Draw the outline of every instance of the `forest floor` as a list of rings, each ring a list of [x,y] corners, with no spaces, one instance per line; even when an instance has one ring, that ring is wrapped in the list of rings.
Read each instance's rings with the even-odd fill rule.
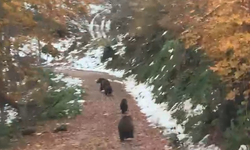
[[[82,114],[73,119],[67,120],[63,120],[69,122],[68,131],[56,133],[52,133],[50,128],[58,121],[49,122],[39,130],[48,131],[40,135],[35,135],[24,138],[26,144],[14,148],[13,150],[164,150],[167,142],[161,135],[159,130],[150,126],[146,119],[146,116],[141,113],[140,110],[132,96],[125,91],[124,86],[117,78],[104,73],[85,71],[60,70],[56,72],[66,73],[68,75],[82,79],[83,83],[83,87],[87,93],[83,97],[85,101]],[[135,128],[134,139],[121,143],[119,139],[118,128],[118,123],[122,115],[119,106],[122,98],[126,98],[128,100],[129,110],[128,114],[132,116]],[[105,97],[99,90],[99,86],[96,81],[99,77],[103,77],[113,81],[111,84],[114,90],[113,99]]]

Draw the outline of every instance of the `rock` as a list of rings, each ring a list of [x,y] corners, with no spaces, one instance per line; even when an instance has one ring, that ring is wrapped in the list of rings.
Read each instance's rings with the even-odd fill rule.
[[[65,124],[63,124],[55,128],[53,132],[56,133],[62,131],[67,131],[67,125]]]
[[[21,130],[21,132],[23,136],[27,135],[31,135],[35,133],[36,132],[36,128],[34,127],[28,127],[26,128]]]

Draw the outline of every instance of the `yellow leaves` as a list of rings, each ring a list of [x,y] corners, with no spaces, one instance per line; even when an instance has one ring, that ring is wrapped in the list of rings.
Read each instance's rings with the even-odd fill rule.
[[[221,43],[220,46],[219,48],[218,46],[218,50],[223,51],[221,52],[225,52],[229,49],[234,49],[236,45],[234,45],[234,43],[230,40],[226,39],[222,39],[218,42]]]
[[[239,7],[233,0],[231,1],[222,0],[220,1],[213,1],[207,0],[208,4],[208,7],[206,15],[203,18],[198,24],[192,23],[193,27],[185,30],[189,31],[186,32],[180,37],[185,44],[187,48],[194,45],[200,45],[204,51],[214,62],[214,66],[210,67],[210,69],[217,73],[227,85],[227,87],[232,88],[232,81],[237,81],[245,79],[248,75],[250,68],[250,49],[249,45],[250,41],[250,16],[249,12]],[[237,94],[237,91],[230,91],[227,96],[227,99],[234,99],[235,94]],[[228,49],[233,51],[231,55],[227,55]],[[249,94],[249,91],[245,92]],[[192,13],[192,10],[189,12]]]
[[[198,40],[200,37],[197,32],[189,32],[185,34],[183,34],[185,35],[180,38],[185,42],[185,48],[188,48],[198,44]]]
[[[235,90],[231,91],[227,94],[226,99],[229,100],[234,100],[235,96],[236,96],[237,92],[238,91]]]
[[[13,9],[11,6],[6,3],[5,4],[4,2],[2,7],[6,10],[9,11]]]
[[[239,67],[239,70],[245,70],[246,74],[250,69],[250,66],[245,64],[244,62],[243,65],[242,63]]]
[[[237,68],[238,66],[238,61],[229,61],[229,64],[231,68]]]
[[[243,21],[240,15],[238,13],[237,15],[233,15],[233,17],[229,19],[231,20],[235,21],[233,22],[239,25],[241,25]]]
[[[250,94],[250,89],[248,89],[244,91],[243,94],[245,99],[248,99]]]
[[[219,68],[215,66],[211,66],[208,68],[214,72],[216,72],[220,69]]]
[[[23,2],[21,1],[17,1],[13,0],[11,1],[12,7],[13,7],[17,10],[15,11],[21,11],[22,10]]]
[[[22,2],[18,1],[9,1],[11,2],[7,2],[3,3],[3,7],[5,11],[5,16],[4,16],[2,24],[6,26],[11,24],[14,25],[23,27],[27,28],[34,27],[35,23],[33,19],[33,14],[30,12],[22,8],[23,5]]]
[[[65,1],[67,2],[56,0],[43,0],[39,1],[29,0],[24,1],[26,2],[28,4],[33,4],[38,5],[38,9],[43,15],[61,23],[66,23],[64,22],[65,18],[65,15],[72,15],[76,16],[79,11],[80,10],[85,11],[86,7],[86,6],[83,5],[81,0],[76,0],[73,2],[77,4],[72,5],[72,1]],[[9,21],[22,24],[23,26],[27,28],[32,27],[36,24],[35,23],[33,19],[33,14],[28,10],[24,9],[23,4],[25,2],[22,0],[14,0],[12,1],[3,3],[3,9],[7,11],[7,15],[5,18]],[[90,4],[91,2],[86,1]]]
[[[236,71],[234,74],[235,79],[239,79],[242,75],[244,75],[245,72],[243,71]]]

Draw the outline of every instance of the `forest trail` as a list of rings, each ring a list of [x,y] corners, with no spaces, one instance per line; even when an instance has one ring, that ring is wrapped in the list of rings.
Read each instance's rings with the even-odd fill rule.
[[[86,91],[86,95],[84,97],[85,102],[82,114],[73,119],[68,121],[69,123],[68,131],[64,132],[54,133],[48,132],[38,136],[38,135],[27,137],[28,145],[21,147],[15,148],[15,150],[164,150],[164,146],[167,142],[163,138],[158,129],[150,127],[145,116],[141,113],[139,108],[136,104],[136,101],[124,90],[124,85],[120,83],[118,78],[109,75],[105,73],[94,72],[90,71],[60,70],[59,72],[64,73],[73,77],[77,77],[83,79],[83,87]],[[122,115],[121,114],[119,105],[122,98],[126,98],[128,100],[129,110],[129,114],[131,114],[135,128],[135,138],[122,144],[119,139],[117,126]],[[103,77],[112,80],[111,84],[114,90],[114,99],[105,99],[103,95],[99,90],[99,85],[95,82],[99,77]],[[49,122],[46,126],[50,127]]]

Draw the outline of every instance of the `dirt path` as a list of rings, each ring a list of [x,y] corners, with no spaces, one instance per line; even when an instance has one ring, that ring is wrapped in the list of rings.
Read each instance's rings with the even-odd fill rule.
[[[124,90],[124,86],[118,82],[110,82],[114,90],[114,100],[108,99],[104,99],[102,95],[99,91],[99,86],[95,82],[96,78],[103,77],[116,81],[118,79],[107,74],[87,71],[75,71],[65,70],[60,72],[66,73],[71,76],[83,79],[83,87],[86,91],[87,95],[83,97],[86,102],[83,109],[83,114],[70,121],[70,123],[68,131],[54,134],[52,133],[46,133],[42,135],[29,137],[28,141],[30,144],[24,147],[15,149],[18,150],[164,150],[164,146],[167,142],[162,137],[157,129],[150,128],[145,116],[140,111],[136,103],[128,93]],[[132,141],[128,141],[122,145],[119,139],[117,126],[121,115],[119,105],[122,98],[127,98],[129,106],[129,113],[132,115],[135,127],[135,137]]]

